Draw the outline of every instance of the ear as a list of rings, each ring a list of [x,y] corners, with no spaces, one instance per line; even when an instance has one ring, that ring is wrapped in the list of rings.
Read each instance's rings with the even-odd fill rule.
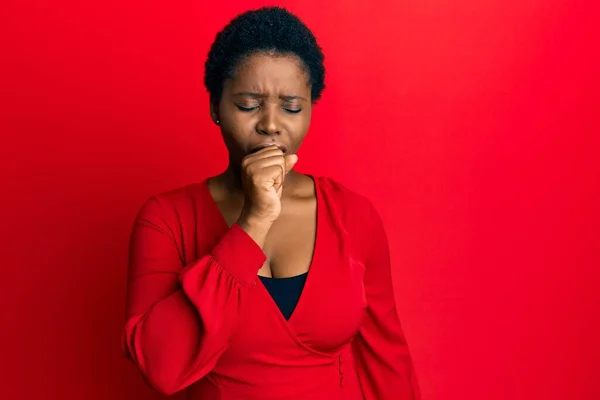
[[[218,104],[212,98],[210,101],[210,112],[211,118],[215,124],[219,125],[220,123]]]

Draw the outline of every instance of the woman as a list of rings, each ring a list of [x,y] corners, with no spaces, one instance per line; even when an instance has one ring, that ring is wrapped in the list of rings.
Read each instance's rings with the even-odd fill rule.
[[[292,170],[298,159],[296,153],[309,128],[312,108],[324,89],[323,55],[313,35],[299,19],[281,8],[264,8],[237,16],[217,35],[206,62],[205,84],[210,95],[211,117],[220,128],[229,153],[229,167],[221,175],[150,198],[140,211],[132,232],[124,349],[151,386],[167,395],[186,389],[189,399],[217,400],[322,399],[372,400],[415,399],[419,396],[411,362],[394,304],[387,239],[381,220],[368,199],[327,178],[302,175]]]

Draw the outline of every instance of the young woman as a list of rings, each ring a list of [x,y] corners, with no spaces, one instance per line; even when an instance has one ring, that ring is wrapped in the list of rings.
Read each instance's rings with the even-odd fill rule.
[[[388,244],[382,221],[369,200],[329,178],[303,175],[292,170],[298,159],[296,154],[309,128],[312,108],[324,89],[323,55],[311,31],[295,16],[282,8],[270,7],[244,13],[230,22],[217,36],[206,61],[205,84],[210,95],[211,117],[220,128],[229,153],[229,167],[220,175],[152,197],[143,206],[132,229],[124,349],[151,386],[168,395],[185,389],[189,399],[208,400],[338,400],[406,400],[420,397],[407,346],[396,311],[391,279]]]

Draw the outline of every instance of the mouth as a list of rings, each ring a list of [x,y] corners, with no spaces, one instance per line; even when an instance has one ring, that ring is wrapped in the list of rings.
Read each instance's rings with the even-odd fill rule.
[[[252,154],[257,152],[263,149],[268,147],[275,146],[279,148],[284,154],[287,153],[288,149],[286,145],[275,143],[265,143],[251,147],[248,153],[248,154]]]

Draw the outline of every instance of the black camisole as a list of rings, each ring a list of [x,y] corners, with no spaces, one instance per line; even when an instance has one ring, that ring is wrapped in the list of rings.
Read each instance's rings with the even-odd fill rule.
[[[306,278],[308,273],[303,274],[287,278],[271,278],[259,276],[263,284],[279,308],[285,319],[288,320],[292,314],[297,304],[305,284]]]

